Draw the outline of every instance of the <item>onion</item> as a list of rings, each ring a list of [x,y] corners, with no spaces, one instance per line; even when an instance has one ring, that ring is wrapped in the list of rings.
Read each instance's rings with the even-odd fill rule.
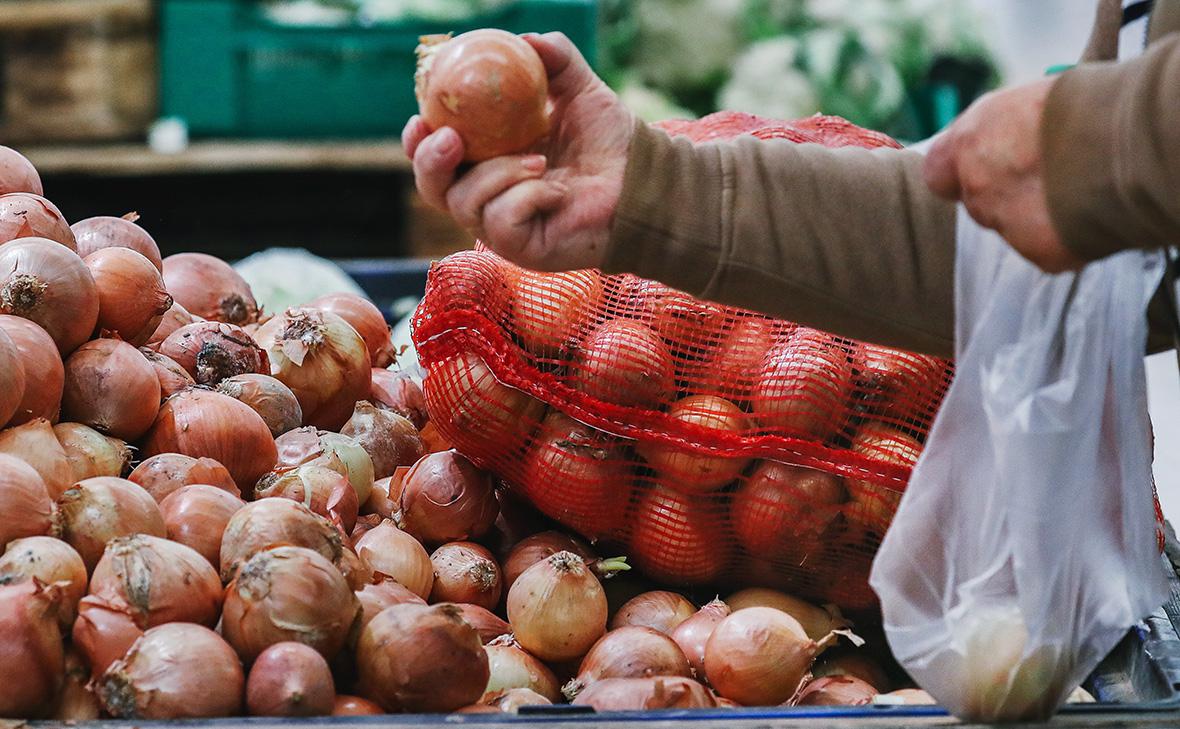
[[[470,603],[492,611],[499,602],[502,588],[502,578],[500,568],[491,552],[482,546],[469,542],[452,542],[443,545],[434,551],[430,558],[434,568],[434,579],[429,598],[432,603],[443,602]]]
[[[582,657],[605,632],[607,616],[607,601],[600,583],[577,555],[569,552],[560,552],[526,569],[514,583],[508,594],[507,615],[516,637],[523,648],[544,661],[564,661]]]
[[[0,643],[4,648],[4,660],[0,665],[0,684],[5,688],[0,693],[0,716],[15,718],[36,718],[47,714],[63,682],[64,674],[64,658],[61,634],[58,624],[60,589],[57,585],[44,585],[35,579],[19,583],[0,586]]]
[[[362,536],[366,533],[379,525],[386,518],[378,514],[365,514],[358,517],[354,526],[349,535],[350,542],[354,543]]]
[[[331,660],[344,645],[351,629],[360,616],[359,602],[339,570],[319,553],[303,547],[279,546],[257,553],[243,564],[226,590],[221,630],[226,639],[248,664],[266,648],[276,643],[292,640],[307,644]]]
[[[160,354],[146,347],[141,347],[140,351],[153,367],[159,381],[162,401],[177,393],[193,387],[196,383],[192,376],[178,363],[169,357]]]
[[[705,647],[716,626],[732,612],[722,600],[714,599],[689,618],[677,626],[671,633],[671,637],[684,653],[696,676],[704,678],[705,674],[704,661]]]
[[[354,438],[372,458],[375,478],[384,478],[392,475],[397,467],[414,465],[424,454],[424,448],[415,426],[411,421],[393,412],[377,408],[367,401],[358,401],[351,419],[344,426],[339,433]]]
[[[299,401],[306,423],[335,431],[348,420],[357,401],[367,397],[371,386],[371,368],[368,351],[362,338],[345,320],[334,314],[310,309],[290,309],[285,314],[275,317],[260,327],[256,336],[258,343],[269,353],[271,374],[292,389]]]
[[[160,503],[160,510],[166,526],[168,538],[193,549],[215,567],[219,565],[220,546],[225,529],[233,515],[246,504],[239,497],[218,487],[202,484],[194,484],[181,487],[164,498]]]
[[[883,535],[888,527],[899,504],[904,483],[899,483],[893,488],[882,486],[863,480],[850,479],[847,483],[850,498],[846,513],[849,519],[876,535]],[[875,422],[865,423],[852,442],[851,450],[880,462],[910,468],[916,463],[923,446],[914,438],[897,429]]]
[[[456,603],[461,610],[463,619],[474,628],[480,636],[481,642],[486,645],[503,636],[508,635],[512,632],[511,626],[489,610],[478,605],[467,603]]]
[[[605,679],[592,684],[579,694],[573,703],[592,707],[597,711],[630,711],[664,709],[714,708],[718,704],[708,689],[696,681],[687,678],[674,676],[647,678],[617,678]]]
[[[503,565],[504,581],[505,587],[510,588],[521,573],[529,567],[561,551],[569,551],[581,557],[595,574],[601,579],[607,579],[631,568],[626,563],[626,557],[600,558],[584,541],[558,531],[543,531],[523,538],[516,542],[509,551]]]
[[[718,694],[747,706],[779,705],[796,694],[815,657],[826,644],[836,637],[831,633],[818,643],[809,638],[797,620],[782,611],[764,607],[752,607],[735,611],[716,627],[706,645],[704,662],[708,680]]]
[[[97,477],[80,481],[60,496],[57,501],[59,522],[63,539],[79,552],[89,571],[93,571],[102,556],[108,542],[118,537],[142,534],[164,538],[166,530],[158,505],[146,491],[131,481],[112,477]]]
[[[791,703],[796,706],[863,706],[871,703],[874,696],[879,693],[874,687],[858,678],[847,676],[827,676],[808,681]]]
[[[313,427],[305,427],[289,431],[275,440],[278,453],[277,470],[288,470],[307,463],[314,463],[338,470],[349,479],[357,493],[358,503],[364,503],[368,500],[372,485],[375,479],[372,459],[358,441],[351,437],[319,430]]]
[[[128,479],[144,488],[157,502],[161,502],[169,495],[185,486],[196,484],[209,485],[225,491],[235,496],[240,496],[240,492],[229,472],[223,465],[214,459],[205,457],[195,458],[178,453],[162,453],[145,459],[129,474]]]
[[[19,538],[46,535],[54,528],[53,516],[54,504],[43,480],[37,472],[25,462],[11,456],[0,454],[0,513],[3,517],[0,521],[0,545],[5,545]]]
[[[767,430],[790,437],[825,439],[835,434],[845,419],[853,382],[852,367],[845,349],[828,334],[801,327],[794,332],[786,344],[771,350],[763,364],[759,380],[751,397],[755,416]]]
[[[913,688],[894,690],[893,692],[881,694],[893,700],[888,703],[899,703],[903,705],[937,705],[938,701],[925,690]]]
[[[189,312],[204,319],[242,325],[254,322],[258,318],[259,309],[248,284],[230,265],[215,257],[199,253],[181,253],[169,256],[163,260],[163,275],[167,289],[181,306]]]
[[[475,354],[462,353],[431,366],[423,385],[425,399],[428,409],[449,424],[445,432],[472,458],[489,460],[502,457],[507,453],[515,453],[526,445],[532,426],[543,417],[545,405],[526,393],[501,383],[485,362]]]
[[[517,688],[529,689],[544,697],[551,702],[557,702],[561,700],[560,686],[554,673],[543,663],[523,649],[511,635],[503,635],[485,645],[484,649],[488,657],[490,676],[484,695]]]
[[[686,657],[678,645],[665,634],[647,627],[627,626],[612,630],[597,641],[584,658],[576,678],[565,685],[562,690],[565,696],[571,700],[589,685],[600,680],[610,678],[648,678],[656,676],[675,676],[692,677],[692,670]]]
[[[178,453],[191,456],[212,458],[226,467],[235,483],[250,486],[275,465],[277,455],[274,441],[266,424],[258,414],[243,403],[216,392],[195,389],[178,393],[162,405],[155,422],[142,444],[142,454],[148,457],[164,453]]]
[[[769,352],[775,344],[774,324],[769,320],[761,317],[739,316],[727,324],[722,332],[720,341],[706,353],[701,363],[690,371],[688,377],[698,382],[715,383],[720,393],[733,400],[741,402],[748,400],[757,380],[758,374]]]
[[[451,38],[447,36],[424,36],[418,50],[418,67],[415,77],[415,90],[423,120],[431,128],[452,127],[464,141],[464,161],[476,162],[527,150],[548,133],[548,80],[544,66],[535,50],[518,36],[502,30],[479,29]]]
[[[334,681],[327,661],[313,649],[301,643],[283,642],[270,646],[259,655],[250,670],[246,684],[246,703],[248,715],[255,716],[297,717],[324,716],[332,713],[335,701]]]
[[[52,337],[60,353],[68,354],[91,337],[100,312],[98,293],[85,262],[72,251],[45,238],[26,238],[0,245],[0,296],[0,313],[16,315],[36,322]]]
[[[636,626],[649,628],[666,635],[671,635],[674,629],[696,613],[697,609],[688,599],[677,593],[663,590],[641,593],[624,604],[615,614],[609,626],[613,630],[629,626]]]
[[[379,516],[383,519],[395,519],[395,515],[400,511],[400,497],[405,475],[410,471],[409,467],[400,467],[395,470],[394,475],[374,482],[368,499],[362,506],[360,511]]]
[[[21,352],[7,333],[0,331],[0,387],[0,427],[12,420],[24,401],[27,384],[27,377]]]
[[[134,441],[148,431],[160,410],[160,384],[154,368],[132,345],[113,339],[98,339],[81,345],[66,359],[62,412],[63,419],[84,424],[125,441]]]
[[[937,403],[931,402],[948,379],[945,363],[937,358],[888,348],[868,343],[861,343],[856,353],[857,377],[858,388],[874,406],[900,404],[899,399],[904,399],[919,407],[933,407]]]
[[[137,252],[126,248],[115,247],[100,249],[85,257],[84,261],[90,272],[97,290],[100,304],[97,331],[105,335],[109,333],[137,346],[146,343],[154,332],[173,303],[172,297],[167,292],[160,272],[153,262]]]
[[[389,711],[442,713],[473,703],[481,697],[489,679],[488,660],[475,630],[463,620],[459,608],[450,604],[428,606],[402,604],[390,607],[380,613],[362,631],[356,650],[360,684],[363,693]]]
[[[0,364],[7,372],[4,379],[15,378],[4,383],[4,403],[0,405],[0,422],[4,422],[3,417],[10,398],[21,394],[11,418],[7,420],[8,425],[18,425],[37,418],[44,418],[56,423],[60,411],[64,379],[64,366],[52,338],[37,323],[25,318],[3,314],[0,318],[0,328],[14,347],[20,366],[11,361],[11,356],[7,351],[0,355]],[[18,372],[23,372],[23,385],[17,386]]]
[[[254,492],[256,498],[278,497],[291,499],[302,503],[316,513],[327,518],[345,534],[349,534],[355,525],[359,509],[355,490],[347,478],[337,470],[319,464],[306,464],[289,471],[268,474],[259,481]]]
[[[155,349],[169,336],[179,329],[195,322],[204,320],[192,315],[179,304],[174,302],[172,306],[165,313],[156,329],[149,338],[146,346]]]
[[[91,722],[101,718],[101,707],[97,697],[87,686],[90,679],[90,673],[83,659],[75,648],[69,647],[64,652],[64,683],[60,692],[57,703],[51,718],[59,722]]]
[[[499,508],[490,474],[477,468],[463,456],[453,450],[429,455],[419,460],[406,475],[400,500],[402,525],[405,531],[426,544],[440,544],[446,542],[480,538],[488,533],[495,521]]]
[[[331,716],[356,716],[385,715],[381,707],[366,699],[348,695],[338,695],[335,700]]]
[[[58,617],[64,631],[74,623],[78,604],[85,594],[88,581],[86,567],[78,553],[66,542],[47,536],[33,536],[10,541],[0,559],[0,585],[13,584],[35,579],[43,584],[56,584],[60,590],[59,611]]]
[[[139,534],[111,540],[93,572],[90,583],[90,595],[117,609],[124,609],[144,629],[171,622],[191,622],[213,627],[217,623],[222,601],[222,587],[216,571],[205,558],[188,546],[162,538]]]
[[[219,635],[203,626],[185,623],[170,623],[149,630],[137,641],[124,658],[113,664],[96,683],[96,690],[106,711],[116,718],[158,719],[231,717],[239,712],[243,703],[244,679],[241,665],[233,651]]]
[[[114,662],[123,658],[134,643],[143,635],[143,631],[128,612],[120,607],[110,605],[102,599],[88,596],[83,598],[78,607],[78,617],[73,626],[71,637],[72,643],[84,656],[94,679],[98,679]]]
[[[43,189],[39,174],[30,161],[19,152],[6,146],[0,146],[0,194],[23,192],[43,195]]]
[[[366,585],[355,593],[360,603],[362,612],[358,627],[362,630],[378,614],[386,608],[396,604],[411,603],[425,605],[425,600],[390,577],[382,577],[379,581]]]
[[[345,546],[343,536],[327,519],[315,514],[305,506],[295,501],[271,498],[248,503],[233,514],[223,533],[220,552],[221,577],[223,581],[229,581],[236,575],[241,565],[257,553],[276,545],[295,545],[313,550],[333,563],[348,579],[356,590],[368,581],[357,555]]]
[[[517,713],[520,706],[551,705],[555,702],[528,688],[514,688],[494,693],[487,693],[481,698],[481,702],[494,707],[505,713]]]
[[[273,437],[278,437],[300,426],[303,420],[303,415],[298,401],[292,391],[280,381],[267,375],[254,373],[245,373],[224,379],[217,386],[218,391],[244,403],[256,411],[266,423]]]
[[[497,497],[500,512],[492,530],[483,542],[492,549],[499,559],[506,560],[514,547],[521,541],[553,527],[552,522],[524,499],[519,492],[505,488],[497,488]],[[585,558],[586,556],[575,550],[570,550]]]
[[[225,379],[247,373],[264,374],[269,371],[269,361],[267,353],[241,327],[217,321],[203,321],[187,325],[175,331],[159,344],[159,352],[180,364],[195,380],[198,384],[215,385]]]
[[[637,444],[636,449],[666,485],[685,492],[700,493],[716,490],[736,479],[750,462],[750,458],[709,455],[697,452],[686,444],[667,445],[659,442]],[[707,395],[695,395],[676,401],[668,412],[673,420],[697,427],[725,433],[744,434],[746,427],[746,417],[738,407],[723,398]]]
[[[355,544],[357,554],[375,573],[392,578],[425,600],[430,596],[434,578],[434,568],[429,555],[420,543],[410,535],[396,527],[392,522],[387,520],[362,536]]]
[[[335,314],[351,325],[362,338],[370,354],[370,360],[372,368],[385,368],[396,362],[396,353],[393,346],[390,329],[381,311],[368,299],[349,293],[336,293],[322,296],[309,303],[308,307]]]
[[[666,345],[646,324],[628,319],[616,319],[603,324],[589,334],[581,346],[576,364],[571,365],[571,384],[594,398],[603,402],[627,406],[652,407],[672,399],[675,391],[673,359]]]
[[[892,682],[881,665],[862,651],[854,650],[827,651],[811,672],[817,678],[828,676],[847,676],[855,678],[875,688],[874,693],[882,693],[892,688]]]
[[[122,477],[127,470],[132,459],[132,450],[124,441],[105,435],[85,425],[78,423],[59,423],[53,427],[53,431],[66,456],[72,472],[71,483],[99,476]]]
[[[56,499],[74,482],[73,471],[66,454],[48,421],[42,418],[38,418],[19,426],[8,428],[0,432],[0,454],[10,455],[23,461],[32,467],[41,477],[51,497]]]
[[[737,541],[747,552],[794,565],[801,565],[820,551],[829,528],[840,513],[842,503],[847,496],[841,477],[810,469],[795,467],[772,461],[763,461],[733,495],[730,510],[731,521]]]
[[[687,375],[705,353],[718,342],[726,314],[723,308],[710,302],[698,300],[685,293],[656,286],[650,291],[644,292],[640,286],[628,286],[626,296],[635,296],[636,300],[628,301],[629,305],[641,311],[651,308],[653,328],[665,341]]]
[[[714,581],[725,567],[730,555],[731,537],[726,533],[724,512],[720,503],[707,496],[688,496],[661,486],[652,486],[641,499],[630,526],[630,555],[637,567],[649,577],[662,582],[678,584],[700,584]]]
[[[584,270],[559,273],[539,273],[523,269],[515,274],[512,289],[513,325],[525,348],[530,352],[541,357],[556,358],[565,350],[576,343],[575,336],[584,313],[592,311],[603,295],[603,276],[595,270]]]
[[[773,608],[786,613],[800,623],[808,637],[815,641],[820,641],[834,631],[850,628],[851,624],[842,614],[836,605],[817,606],[811,603],[776,590],[764,588],[746,588],[731,595],[724,600],[732,612],[753,607],[762,607]]]
[[[520,483],[521,493],[541,512],[593,539],[612,536],[626,523],[626,513],[631,501],[633,474],[620,440],[582,424],[554,410],[544,420],[525,460],[525,474]]]
[[[99,250],[115,247],[132,250],[147,258],[158,271],[162,272],[163,268],[161,253],[154,239],[144,228],[136,224],[140,216],[133,212],[122,217],[104,216],[91,217],[74,223],[71,227],[76,239],[78,254],[84,258]]]
[[[368,400],[378,406],[392,411],[410,420],[419,429],[426,425],[429,418],[425,398],[421,385],[407,373],[393,371],[386,369],[374,368],[371,373],[371,386]]]
[[[26,192],[14,192],[0,195],[0,245],[16,239],[29,238],[44,238],[60,244],[70,250],[76,252],[76,240],[74,234],[59,209],[51,202],[38,194]]]

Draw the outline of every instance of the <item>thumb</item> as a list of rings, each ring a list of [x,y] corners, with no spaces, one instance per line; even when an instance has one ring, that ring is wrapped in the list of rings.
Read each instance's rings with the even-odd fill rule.
[[[541,35],[537,34],[526,34],[521,37],[534,48],[540,57],[548,75],[550,91],[551,95],[559,98],[576,93],[596,81],[597,77],[582,54],[567,36],[559,32],[552,32]]]
[[[956,201],[961,195],[957,164],[956,147],[956,137],[952,130],[934,140],[924,160],[923,169],[924,180],[931,191],[941,197]]]

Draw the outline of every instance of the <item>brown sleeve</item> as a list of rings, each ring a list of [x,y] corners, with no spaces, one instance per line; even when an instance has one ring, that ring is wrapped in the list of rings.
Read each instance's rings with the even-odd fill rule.
[[[1180,33],[1162,40],[1144,56],[1131,62],[1076,67],[1062,75],[1049,92],[1041,130],[1045,187],[1050,213],[1064,243],[1083,259],[1096,259],[1127,248],[1151,248],[1180,243]]]
[[[829,149],[821,146],[746,138],[697,146],[641,124],[632,143],[622,196],[614,219],[606,269],[610,272],[630,272],[720,303],[751,309],[855,338],[942,356],[953,355],[954,314],[953,310],[955,207],[931,194],[922,180],[922,155],[902,150]]]

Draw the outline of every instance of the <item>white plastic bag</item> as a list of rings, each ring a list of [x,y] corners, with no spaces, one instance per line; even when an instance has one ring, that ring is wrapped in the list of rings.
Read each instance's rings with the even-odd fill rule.
[[[896,657],[916,681],[958,717],[981,722],[1048,717],[1133,625],[1164,602],[1168,590],[1157,548],[1151,485],[1151,451],[1143,359],[1146,337],[1146,307],[1163,271],[1158,253],[1130,251],[1091,265],[1078,274],[1045,275],[1010,249],[999,236],[976,225],[962,208],[959,214],[956,271],[956,374],[873,568],[871,582],[881,600],[887,637]]]

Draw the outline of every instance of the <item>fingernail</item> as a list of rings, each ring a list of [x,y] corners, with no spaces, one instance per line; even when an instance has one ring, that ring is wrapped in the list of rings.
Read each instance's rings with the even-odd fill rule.
[[[438,142],[436,146],[436,151],[439,157],[445,156],[454,151],[459,142],[458,135],[452,130],[448,128],[440,133]]]
[[[537,173],[543,172],[546,168],[547,160],[544,155],[530,155],[523,158],[521,163],[523,168],[528,172]]]

